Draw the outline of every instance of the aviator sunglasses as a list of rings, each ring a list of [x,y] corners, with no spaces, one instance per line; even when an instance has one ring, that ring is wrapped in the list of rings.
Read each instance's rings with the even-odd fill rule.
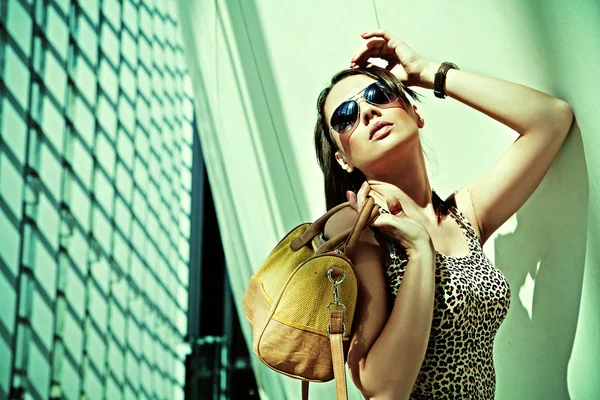
[[[357,101],[361,96],[366,101],[377,106],[391,106],[395,101],[399,99],[399,95],[385,83],[377,81],[371,84],[349,99],[343,102],[336,108],[331,117],[330,121],[330,125],[333,130],[339,134],[351,133],[357,125],[359,121],[360,109]]]

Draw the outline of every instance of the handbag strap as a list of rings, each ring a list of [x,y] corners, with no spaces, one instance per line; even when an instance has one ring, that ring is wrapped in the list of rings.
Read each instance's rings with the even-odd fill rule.
[[[331,349],[335,383],[336,387],[336,400],[347,400],[347,387],[344,355],[342,338],[344,327],[344,315],[342,310],[332,309],[330,313],[330,345]]]
[[[364,229],[377,219],[379,215],[379,207],[371,196],[367,196],[357,218],[352,227],[347,229],[326,242],[317,250],[316,254],[322,254],[332,250],[344,244],[343,252],[350,259]],[[330,327],[329,334],[331,354],[333,366],[337,400],[348,400],[343,343],[344,325],[344,312],[340,309],[330,309]],[[323,230],[328,219],[343,208],[349,206],[349,201],[334,207],[316,221],[299,237],[290,244],[290,248],[295,251],[305,245]],[[302,381],[302,400],[308,400],[309,390],[309,381]]]
[[[302,400],[308,400],[309,392],[309,381],[302,380]]]
[[[344,246],[343,252],[348,258],[352,259],[356,245],[357,245],[363,230],[376,220],[379,215],[379,207],[375,202],[374,198],[370,196],[367,196],[363,205],[355,222],[351,232],[348,236]]]
[[[371,196],[367,196],[365,201],[353,226],[340,233],[326,242],[317,250],[316,254],[322,254],[337,248],[344,243],[344,247],[343,252],[350,258],[363,230],[378,218],[379,214],[379,207]],[[307,244],[318,234],[323,231],[327,220],[342,208],[349,207],[349,202],[345,202],[331,209],[324,215],[318,219],[300,236],[290,243],[291,250],[296,251]]]
[[[343,320],[344,316],[342,310],[332,309],[330,313],[330,346],[333,365],[335,386],[336,386],[336,400],[348,400],[347,385],[342,335],[344,334]],[[302,400],[308,400],[309,396],[309,381],[302,380]]]
[[[329,210],[329,211],[312,223],[310,227],[301,235],[293,241],[291,242],[290,246],[291,250],[296,251],[303,247],[309,242],[318,234],[323,231],[326,223],[329,219],[332,216],[338,211],[346,207],[350,206],[349,202],[345,202],[338,205]]]

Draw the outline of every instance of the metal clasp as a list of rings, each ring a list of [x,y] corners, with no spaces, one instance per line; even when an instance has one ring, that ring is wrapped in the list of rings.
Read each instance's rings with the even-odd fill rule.
[[[333,280],[332,273],[334,272],[333,268],[329,268],[327,275],[329,280],[333,283],[334,295],[334,300],[328,304],[328,309],[331,313],[331,305],[337,306],[342,308],[342,312],[344,313],[346,312],[346,308],[344,304],[339,302],[338,285],[342,283],[345,279],[345,275],[343,272],[339,280]],[[346,330],[345,325],[346,324],[342,323],[343,332],[342,333],[342,337],[346,337]],[[330,325],[328,325],[327,330],[328,336],[330,336]]]

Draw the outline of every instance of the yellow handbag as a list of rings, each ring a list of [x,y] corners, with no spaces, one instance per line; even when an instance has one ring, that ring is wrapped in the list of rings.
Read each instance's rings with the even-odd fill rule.
[[[252,277],[243,299],[244,310],[253,330],[253,349],[260,360],[273,370],[291,377],[302,380],[302,399],[308,399],[308,382],[325,382],[335,378],[337,399],[347,399],[345,365],[357,297],[357,281],[351,260],[362,231],[379,216],[379,207],[371,196],[367,198],[352,227],[325,242],[322,235],[327,220],[339,210],[349,206],[348,202],[337,205],[313,223],[304,223],[291,230],[277,245]]]

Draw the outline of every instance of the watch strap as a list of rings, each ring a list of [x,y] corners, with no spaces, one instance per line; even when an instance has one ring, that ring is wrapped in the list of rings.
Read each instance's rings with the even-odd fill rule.
[[[448,70],[452,68],[457,70],[459,69],[457,65],[453,63],[449,62],[443,62],[436,73],[434,79],[434,93],[436,97],[443,99],[447,96],[444,90],[444,86],[447,73]]]

